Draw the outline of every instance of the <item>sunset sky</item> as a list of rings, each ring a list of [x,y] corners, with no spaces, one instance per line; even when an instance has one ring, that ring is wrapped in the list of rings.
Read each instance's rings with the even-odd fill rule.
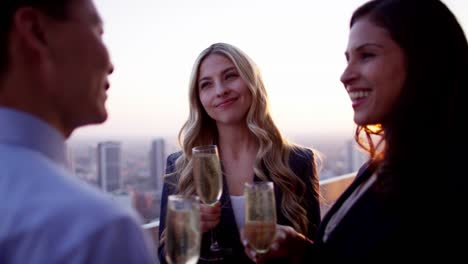
[[[261,0],[95,0],[97,7],[104,21],[104,39],[110,51],[116,69],[110,78],[111,86],[107,103],[110,118],[103,124],[80,128],[72,135],[72,139],[77,138],[96,137],[113,139],[135,137],[175,136],[188,115],[188,80],[194,60],[203,49],[215,42],[228,42],[244,50],[260,67],[270,98],[272,114],[279,128],[287,135],[303,134],[316,135],[339,135],[352,136],[353,128],[351,104],[339,78],[345,66],[344,50],[347,43],[349,19],[353,10],[366,1],[358,0],[291,0],[287,1]],[[445,2],[458,18],[467,33],[468,27],[468,0],[446,0]]]

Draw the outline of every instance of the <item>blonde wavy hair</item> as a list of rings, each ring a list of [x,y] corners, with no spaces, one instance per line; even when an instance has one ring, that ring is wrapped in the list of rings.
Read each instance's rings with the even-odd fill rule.
[[[203,50],[194,63],[189,84],[189,99],[190,111],[188,119],[182,127],[177,138],[182,149],[182,154],[176,161],[174,174],[178,176],[177,187],[177,192],[186,195],[195,194],[192,171],[192,157],[191,152],[192,148],[198,145],[217,144],[218,133],[215,121],[208,116],[199,100],[198,89],[198,78],[200,66],[204,59],[211,54],[219,54],[229,59],[235,66],[241,77],[246,83],[252,95],[252,103],[246,118],[246,124],[251,133],[257,138],[259,147],[254,164],[254,173],[263,181],[269,180],[262,169],[263,165],[268,170],[271,179],[283,194],[281,202],[281,211],[297,231],[306,234],[308,230],[307,207],[304,198],[306,187],[304,183],[291,169],[288,162],[290,153],[296,147],[283,137],[273,121],[269,111],[269,104],[266,90],[259,69],[249,56],[235,46],[224,43],[216,43]],[[318,178],[316,164],[316,154],[312,166],[313,175],[310,180],[317,196],[318,194]]]

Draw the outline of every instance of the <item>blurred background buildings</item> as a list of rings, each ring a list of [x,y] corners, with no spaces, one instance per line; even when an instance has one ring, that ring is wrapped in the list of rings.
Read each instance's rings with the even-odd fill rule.
[[[179,150],[175,139],[158,137],[148,140],[124,140],[120,141],[112,140],[73,140],[68,142],[68,153],[70,168],[75,176],[99,189],[104,192],[109,194],[111,198],[122,206],[135,209],[146,224],[158,219],[161,211],[159,210],[167,156]],[[295,137],[292,142],[318,150],[322,158],[320,173],[320,180],[326,179],[356,171],[366,160],[366,156],[357,149],[353,139],[333,138],[329,139],[305,137]]]

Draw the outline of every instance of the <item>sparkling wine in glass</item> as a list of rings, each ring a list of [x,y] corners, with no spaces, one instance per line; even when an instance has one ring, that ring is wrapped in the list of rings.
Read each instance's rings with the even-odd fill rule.
[[[276,206],[273,182],[265,181],[267,182],[262,182],[246,183],[244,188],[245,206],[245,236],[249,244],[257,253],[262,254],[268,251],[275,236],[276,228]]]
[[[205,145],[192,148],[193,172],[195,185],[197,193],[203,203],[207,205],[213,205],[220,199],[222,191],[223,182],[221,166],[217,146],[215,145]],[[206,261],[218,261],[222,259],[221,249],[216,239],[215,231],[210,229],[211,237],[210,254],[200,258]]]
[[[200,253],[201,234],[200,231],[200,222],[199,201],[198,197],[194,196],[185,197],[180,195],[170,195],[168,198],[167,212],[166,217],[166,253],[165,258],[168,264],[193,264],[197,263]]]

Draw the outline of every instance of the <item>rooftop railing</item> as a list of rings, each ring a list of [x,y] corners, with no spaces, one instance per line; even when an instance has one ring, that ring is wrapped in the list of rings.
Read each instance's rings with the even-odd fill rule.
[[[326,212],[333,204],[343,192],[351,183],[354,179],[356,175],[356,171],[352,173],[346,174],[320,181],[321,206],[321,216],[325,215]]]

